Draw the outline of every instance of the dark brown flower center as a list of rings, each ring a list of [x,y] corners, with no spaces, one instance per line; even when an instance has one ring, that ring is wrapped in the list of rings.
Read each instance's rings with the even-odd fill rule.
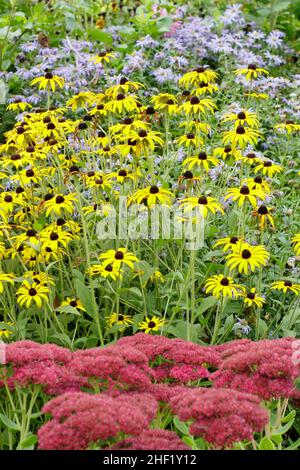
[[[184,172],[183,177],[185,179],[192,179],[193,177],[193,175],[191,171],[188,170]]]
[[[57,233],[53,232],[52,232],[50,236],[50,240],[53,241],[54,241],[58,240],[59,236]]]
[[[232,244],[236,244],[238,241],[239,240],[238,237],[234,237],[236,236],[230,238],[230,243]]]
[[[151,322],[148,322],[148,328],[152,328],[151,329],[155,327],[156,325],[157,324],[153,321],[149,321]]]
[[[146,113],[147,115],[151,115],[155,114],[155,110],[153,106],[148,106],[146,109]]]
[[[76,300],[72,300],[71,302],[70,300],[70,306],[75,307],[77,307],[77,301]]]
[[[133,123],[133,119],[129,117],[125,117],[122,122],[122,124],[127,125],[129,125]]]
[[[244,249],[241,254],[243,259],[249,259],[251,257],[251,253],[248,249]]]
[[[79,167],[77,165],[73,165],[69,168],[69,172],[72,173],[74,173],[79,171]]]
[[[272,166],[272,162],[270,161],[265,161],[263,164],[264,167],[271,167]]]
[[[116,98],[118,101],[124,100],[125,98],[124,94],[120,93],[119,93]]]
[[[224,277],[220,282],[221,285],[224,286],[228,286],[230,282],[229,282],[228,278]]]
[[[7,195],[4,197],[4,201],[7,203],[9,203],[13,201],[13,199],[11,195]]]
[[[26,171],[26,177],[33,177],[34,175],[34,171],[31,169],[30,169]]]
[[[119,171],[118,174],[118,175],[122,177],[126,177],[127,175],[127,171],[124,169],[123,169]]]
[[[119,260],[123,260],[124,258],[124,253],[120,251],[116,251],[115,255],[115,259]]]
[[[198,159],[201,160],[207,160],[207,156],[206,152],[200,152],[198,155]]]
[[[139,137],[143,138],[147,136],[147,131],[145,130],[140,130],[138,134],[139,136]]]
[[[246,118],[245,112],[242,111],[237,114],[237,118],[241,120],[245,120]]]
[[[256,157],[255,153],[248,153],[246,156],[247,158],[252,159],[256,158]]]
[[[111,265],[107,265],[105,268],[106,271],[108,272],[112,272],[113,271],[113,267]]]
[[[255,293],[249,292],[251,293],[247,293],[247,298],[253,300],[255,297]]]
[[[33,237],[35,236],[37,232],[35,230],[31,229],[29,229],[28,231],[27,229],[26,236],[29,237]]]
[[[204,205],[208,204],[208,201],[206,196],[202,196],[198,198],[198,204]]]
[[[224,153],[230,153],[232,151],[231,146],[226,146],[224,149]]]
[[[28,292],[31,297],[32,295],[32,297],[36,295],[37,293],[36,289],[32,288],[30,288]]]
[[[250,194],[250,190],[249,190],[248,186],[244,185],[246,186],[242,186],[240,189],[240,194],[244,195],[248,195]]]
[[[200,100],[195,96],[193,96],[190,100],[190,104],[193,105],[199,104]]]
[[[256,70],[257,68],[258,67],[254,64],[249,64],[248,67],[249,70]]]
[[[65,200],[63,196],[59,195],[57,196],[56,197],[55,202],[58,204],[62,204]]]
[[[151,186],[150,191],[149,189],[150,194],[155,194],[159,193],[159,189],[156,185],[152,185],[154,186]]]
[[[292,285],[293,285],[291,281],[285,281],[284,284],[285,287],[292,287]]]
[[[237,134],[242,135],[246,133],[244,132],[246,132],[244,127],[240,125],[238,127],[237,125],[236,132]]]
[[[190,133],[186,134],[187,139],[190,139],[191,140],[195,138],[195,135],[193,133]]]
[[[261,215],[265,215],[268,214],[268,210],[266,206],[265,205],[261,205],[258,209],[258,213]]]

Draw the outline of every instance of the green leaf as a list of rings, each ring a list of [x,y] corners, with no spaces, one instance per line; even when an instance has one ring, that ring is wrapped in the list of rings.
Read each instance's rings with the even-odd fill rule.
[[[288,422],[288,423],[283,426],[280,426],[282,427],[276,429],[276,434],[281,434],[281,435],[286,433],[293,425],[294,421],[294,417],[293,419]]]
[[[291,5],[291,0],[281,0],[283,1],[275,2],[274,3],[272,8],[273,12],[278,13],[282,11],[287,10]]]
[[[168,32],[170,29],[173,21],[171,17],[165,16],[166,17],[159,18],[157,22],[157,29],[159,33],[161,33]]]
[[[184,422],[180,421],[178,417],[174,415],[173,422],[175,426],[181,433],[185,435],[189,435],[189,429],[187,425]]]
[[[261,450],[276,450],[276,448],[273,443],[272,440],[267,437],[263,437],[259,444],[258,449]]]
[[[295,381],[295,387],[298,389],[296,390],[300,390],[300,377],[298,377]]]
[[[21,450],[33,450],[35,445],[37,442],[37,436],[33,434],[29,434],[22,442],[19,443],[18,448]]]
[[[275,435],[271,435],[271,440],[277,445],[281,444],[283,440],[282,436],[279,434],[273,434]]]
[[[111,46],[113,42],[113,40],[112,36],[105,32],[98,29],[90,29],[89,32],[90,37],[95,41],[99,41],[107,45]]]
[[[296,414],[296,410],[292,410],[289,414],[282,418],[281,422],[284,423],[286,423],[290,421],[295,418]]]
[[[198,309],[197,310],[197,316],[200,315],[216,304],[218,300],[217,298],[213,296],[210,296],[206,298],[203,298]]]
[[[195,443],[194,439],[190,436],[183,436],[182,439],[183,442],[190,447],[190,448],[195,449]]]
[[[68,313],[73,314],[79,316],[80,316],[80,313],[76,308],[69,305],[65,305],[67,306],[60,306],[55,309],[55,311],[62,313]]]
[[[18,425],[14,422],[8,418],[8,417],[1,413],[0,414],[0,421],[8,428],[12,430],[19,431],[20,431],[20,429]]]
[[[290,446],[285,449],[286,450],[296,450],[300,445],[300,438],[298,439],[296,440],[298,441],[293,442]]]
[[[74,281],[76,292],[83,305],[86,310],[87,314],[92,317],[95,315],[93,315],[94,311],[94,307],[92,299],[91,291],[88,287],[83,284],[83,282],[78,279],[75,279]]]
[[[197,450],[205,450],[206,448],[206,444],[204,440],[205,439],[199,438],[195,440],[195,442]]]

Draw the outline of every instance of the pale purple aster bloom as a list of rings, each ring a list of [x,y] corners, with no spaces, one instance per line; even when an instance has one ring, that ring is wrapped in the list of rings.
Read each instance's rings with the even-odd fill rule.
[[[169,62],[171,66],[177,65],[175,66],[179,67],[188,67],[186,66],[190,63],[189,62],[185,57],[179,56],[170,56],[169,58]]]
[[[284,59],[281,57],[277,55],[272,54],[270,51],[266,51],[264,52],[264,56],[267,60],[268,67],[269,66],[279,66],[285,63]]]
[[[154,60],[160,62],[162,62],[165,58],[166,60],[167,56],[165,52],[161,51],[159,52],[154,55]]]
[[[135,71],[140,71],[146,69],[149,65],[149,61],[145,59],[144,55],[143,55],[142,51],[135,51],[131,54],[126,56],[124,61],[125,65],[122,71],[122,73],[126,75],[131,73]]]
[[[251,327],[250,327],[245,319],[242,319],[238,317],[236,317],[237,321],[233,326],[233,331],[236,332],[240,331],[243,334],[247,335],[250,333],[251,329]]]
[[[250,39],[252,41],[261,41],[265,38],[265,34],[261,31],[255,30],[248,33],[248,39]]]
[[[281,46],[283,43],[283,39],[282,39],[285,35],[282,31],[276,30],[274,30],[267,36],[266,41],[267,45],[273,48],[277,48]]]
[[[23,95],[14,95],[12,96],[8,99],[8,103],[13,103],[21,101],[27,101],[28,103],[28,98],[27,98]]]
[[[208,47],[212,52],[217,53],[223,53],[227,54],[232,53],[234,49],[230,43],[222,38],[216,36],[210,40],[208,46]]]
[[[154,76],[158,83],[162,84],[169,81],[173,82],[177,82],[179,78],[179,75],[178,75],[173,72],[171,68],[167,68],[167,69],[160,67],[153,71],[152,74]]]
[[[223,24],[226,25],[236,25],[240,26],[245,24],[245,19],[242,12],[242,5],[240,4],[235,4],[226,8],[220,19]]]
[[[40,48],[37,42],[35,41],[32,42],[28,42],[20,45],[20,49],[22,52],[29,53],[34,51]]]
[[[239,63],[243,64],[242,68],[247,68],[248,64],[253,63],[254,63],[258,66],[262,67],[265,66],[265,62],[263,61],[262,57],[249,50],[245,49],[242,49],[236,54],[237,60]]]
[[[143,38],[136,41],[136,46],[143,49],[146,48],[155,48],[159,46],[159,42],[155,40],[149,35],[148,35]]]

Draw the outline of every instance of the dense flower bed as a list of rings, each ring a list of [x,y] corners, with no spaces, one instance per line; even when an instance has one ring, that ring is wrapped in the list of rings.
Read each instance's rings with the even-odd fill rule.
[[[159,416],[167,418],[167,422],[172,422],[172,414],[177,415],[181,421],[189,423],[189,434],[203,439],[214,448],[231,447],[238,442],[253,439],[253,434],[261,432],[269,422],[269,410],[275,400],[286,399],[284,411],[279,407],[279,413],[285,412],[287,401],[299,400],[299,392],[295,387],[295,380],[299,374],[299,365],[294,359],[293,339],[263,340],[256,342],[241,340],[233,341],[220,346],[199,346],[191,342],[140,333],[135,335],[122,338],[114,345],[82,351],[71,352],[67,349],[50,344],[43,345],[29,341],[24,341],[8,344],[6,354],[7,364],[2,367],[1,387],[7,386],[11,391],[22,390],[28,393],[45,393],[49,399],[53,395],[57,396],[44,405],[42,411],[53,418],[38,429],[39,449],[85,449],[89,447],[142,449],[148,447],[161,449],[188,448],[174,431],[162,431]]]

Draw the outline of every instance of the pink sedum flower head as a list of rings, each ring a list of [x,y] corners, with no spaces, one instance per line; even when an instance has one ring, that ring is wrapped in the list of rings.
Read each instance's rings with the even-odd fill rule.
[[[80,392],[78,393],[67,393],[55,398],[46,404],[42,411],[50,415],[54,418],[42,426],[38,431],[39,449],[46,450],[84,450],[93,445],[102,448],[107,446],[106,442],[113,440],[118,441],[120,435],[136,436],[148,428],[157,411],[157,401],[150,395],[144,394],[139,401],[135,395],[131,396],[123,395],[114,398],[104,394],[96,395]]]
[[[260,405],[260,399],[253,395],[232,390],[222,389],[208,389],[200,388],[198,389],[191,389],[181,393],[171,398],[170,403],[172,411],[177,414],[181,421],[186,421],[193,420],[190,429],[190,433],[195,436],[203,438],[217,448],[231,447],[235,443],[247,439],[252,439],[253,433],[261,431],[268,421],[268,413]]]

